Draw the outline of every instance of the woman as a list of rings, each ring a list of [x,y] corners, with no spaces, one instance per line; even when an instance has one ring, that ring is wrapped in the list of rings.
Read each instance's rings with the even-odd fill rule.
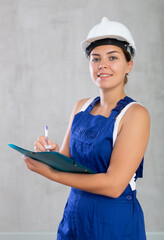
[[[96,172],[96,174],[79,174],[62,172],[52,169],[46,165],[28,158],[24,158],[28,168],[52,180],[72,187],[58,231],[57,239],[82,240],[108,240],[112,239],[123,240],[125,239],[142,240],[146,239],[143,213],[140,205],[136,197],[135,182],[138,177],[142,177],[143,158],[148,142],[150,125],[149,114],[145,107],[125,95],[124,86],[127,81],[127,76],[130,72],[132,68],[136,49],[133,39],[128,29],[123,25],[117,22],[111,22],[107,18],[103,18],[100,24],[96,25],[89,33],[87,39],[81,44],[89,61],[89,65],[92,80],[100,90],[100,97],[93,99],[84,99],[79,101],[74,108],[71,116],[69,125],[60,152],[61,153],[83,164]],[[40,137],[35,143],[35,151],[46,151],[46,142],[44,137]],[[48,140],[51,147],[51,151],[59,151],[58,145]]]

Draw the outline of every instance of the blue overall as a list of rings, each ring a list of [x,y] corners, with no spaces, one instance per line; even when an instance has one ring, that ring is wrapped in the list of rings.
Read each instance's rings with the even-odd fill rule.
[[[136,190],[132,191],[131,187],[129,184],[119,198],[114,198],[91,193],[73,188],[71,188],[70,194],[67,202],[65,208],[62,221],[61,221],[58,229],[57,240],[146,240],[143,212],[140,205],[136,197]],[[75,115],[71,129],[70,144],[70,148],[71,158],[93,170],[97,173],[105,173],[109,167],[111,154],[113,147],[113,134],[114,124],[117,116],[127,104],[133,101],[132,99],[126,96],[126,97],[118,102],[116,107],[111,112],[109,118],[99,115],[95,116],[89,113],[95,105],[100,101],[100,97],[95,98],[85,111],[82,111]],[[136,173],[136,179],[142,177],[143,163],[143,159]]]

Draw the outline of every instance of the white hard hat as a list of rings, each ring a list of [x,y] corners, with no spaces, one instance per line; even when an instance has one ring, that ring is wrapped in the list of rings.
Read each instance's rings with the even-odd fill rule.
[[[103,17],[100,23],[93,27],[88,34],[87,39],[85,40],[81,43],[83,50],[85,53],[87,57],[95,46],[106,45],[110,44],[111,45],[115,45],[125,49],[130,54],[131,58],[134,58],[136,51],[135,43],[131,34],[127,27],[120,23],[115,21],[109,21],[108,17]],[[104,41],[99,41],[99,40],[103,40]]]

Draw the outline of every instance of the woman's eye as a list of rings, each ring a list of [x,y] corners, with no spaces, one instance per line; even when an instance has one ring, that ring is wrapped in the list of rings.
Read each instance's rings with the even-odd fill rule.
[[[117,57],[113,56],[109,57],[110,61],[111,59],[112,61],[117,59]]]
[[[100,60],[99,58],[94,58],[93,57],[92,62],[96,62]]]

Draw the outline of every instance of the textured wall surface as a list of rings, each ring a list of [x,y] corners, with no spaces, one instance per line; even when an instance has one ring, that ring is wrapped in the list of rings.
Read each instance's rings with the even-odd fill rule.
[[[144,179],[138,181],[138,197],[144,210],[146,226],[147,231],[164,231],[163,221],[164,203],[163,183],[164,163],[163,159],[164,151],[163,125],[164,121],[164,82],[162,77],[164,73],[163,68],[164,51],[163,40],[164,35],[162,26],[164,5],[163,0],[140,0],[136,1],[128,0],[59,0],[0,0],[0,132],[1,136],[0,151],[0,231],[55,231],[62,216],[63,209],[69,192],[69,188],[48,180],[27,170],[25,165],[19,154],[15,152],[6,145],[12,143],[33,150],[33,143],[39,135],[43,135],[45,123],[49,125],[49,137],[60,145],[66,130],[72,108],[78,99],[86,97],[98,96],[98,91],[90,79],[88,68],[88,63],[81,50],[80,43],[86,36],[91,27],[100,21],[103,16],[122,22],[129,28],[133,35],[137,46],[137,56],[134,63],[134,68],[129,78],[129,82],[126,88],[127,94],[144,104],[149,110],[151,117],[151,135],[149,145],[145,157]]]

